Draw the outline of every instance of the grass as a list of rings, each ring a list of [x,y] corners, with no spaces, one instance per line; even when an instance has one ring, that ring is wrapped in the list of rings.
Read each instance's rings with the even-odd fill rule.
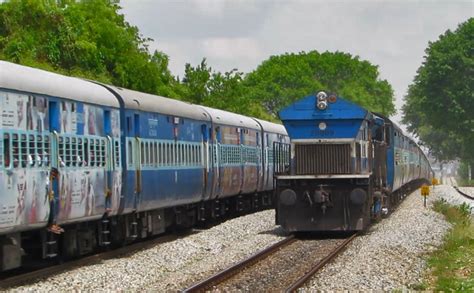
[[[463,179],[459,179],[458,182],[458,186],[473,187],[474,187],[474,178],[473,180]]]
[[[445,237],[443,245],[429,257],[428,264],[431,268],[431,275],[427,284],[418,284],[416,289],[420,290],[427,289],[438,291],[474,292],[474,221],[470,214],[471,207],[466,204],[459,206],[454,206],[450,205],[443,200],[434,203],[434,210],[443,214],[448,222],[452,223],[452,227]]]

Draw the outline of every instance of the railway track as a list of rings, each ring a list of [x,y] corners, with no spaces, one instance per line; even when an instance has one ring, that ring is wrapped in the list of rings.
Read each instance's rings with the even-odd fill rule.
[[[453,187],[458,193],[467,198],[471,200],[474,200],[474,196],[472,196],[460,190],[457,186],[453,186]]]
[[[281,291],[292,292],[303,286],[312,276],[340,253],[350,242],[356,238],[357,234],[353,234],[347,238],[329,239],[298,239],[291,236],[210,277],[184,290],[186,292],[223,291],[223,292],[242,291]]]
[[[192,232],[187,232],[182,234],[172,234],[136,243],[108,251],[103,252],[88,256],[82,258],[61,263],[22,273],[21,272],[13,276],[4,278],[0,278],[0,289],[6,289],[31,283],[36,281],[42,279],[80,267],[97,263],[105,260],[124,256],[135,253],[141,250],[150,248],[162,243],[169,242],[185,236]]]

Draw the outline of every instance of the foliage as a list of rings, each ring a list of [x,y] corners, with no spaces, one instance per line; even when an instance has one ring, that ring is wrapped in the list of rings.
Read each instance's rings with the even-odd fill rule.
[[[441,160],[460,158],[469,162],[474,163],[474,107],[474,17],[459,25],[455,32],[448,30],[435,42],[430,42],[425,52],[424,62],[418,70],[414,82],[410,85],[403,109],[404,115],[403,121],[408,125],[408,130],[418,135],[423,144],[429,147],[432,153]]]
[[[68,0],[11,0],[0,5],[0,58],[22,64],[58,72],[97,80],[141,91],[171,96],[177,96],[172,90],[173,78],[168,69],[168,58],[165,54],[156,51],[150,55],[146,43],[151,39],[141,38],[137,28],[127,23],[122,15],[118,13],[120,8],[117,0],[84,0],[80,1]]]
[[[392,114],[396,111],[393,102],[393,91],[387,80],[380,80],[377,67],[367,61],[363,61],[346,53],[337,52],[333,53],[327,52],[321,54],[316,51],[302,52],[297,54],[291,53],[271,57],[263,62],[257,69],[247,75],[244,82],[249,98],[262,104],[267,111],[274,115],[282,108],[303,97],[323,89],[337,94],[355,102],[372,111],[388,115]]]
[[[474,223],[470,213],[471,208],[467,205],[457,206],[448,205],[445,201],[436,201],[433,208],[444,215],[447,221],[452,224],[452,228],[445,237],[443,245],[431,255],[428,261],[435,279],[432,285],[435,291],[459,291],[466,292],[474,290]]]
[[[236,69],[223,73],[212,70],[205,58],[196,67],[186,63],[184,78],[180,80],[172,76],[168,68],[168,55],[157,51],[150,53],[147,45],[151,39],[142,37],[137,28],[127,23],[120,11],[119,0],[11,0],[0,4],[0,59],[70,75],[92,79],[132,89],[179,99],[194,103],[222,109],[268,120],[277,120],[276,113],[283,107],[296,100],[322,89],[337,93],[374,111],[388,115],[394,112],[392,87],[384,80],[380,80],[377,67],[368,62],[344,53],[321,53],[315,52],[272,56],[252,72],[246,75]]]
[[[268,120],[273,119],[263,109],[258,103],[249,99],[242,84],[243,78],[243,73],[234,69],[228,72],[222,73],[214,71],[208,66],[205,57],[198,66],[193,67],[190,63],[185,65],[185,74],[180,85],[179,93],[184,100],[194,103],[238,113],[251,116],[257,117]]]
[[[459,179],[458,177],[458,185],[461,186],[474,186],[474,164],[471,164],[471,180],[469,180],[468,171],[468,163],[466,162],[461,162],[461,163],[458,170]]]

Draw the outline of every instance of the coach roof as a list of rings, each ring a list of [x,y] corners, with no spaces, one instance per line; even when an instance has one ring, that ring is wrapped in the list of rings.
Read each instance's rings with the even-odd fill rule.
[[[253,119],[249,117],[234,113],[222,110],[207,107],[203,106],[199,106],[211,115],[213,123],[226,125],[238,127],[243,127],[252,129],[261,130],[260,125]]]
[[[264,132],[275,133],[284,135],[288,135],[287,134],[285,127],[283,125],[274,123],[259,119],[255,118],[252,119],[256,120],[263,128]]]
[[[202,109],[196,105],[177,100],[155,95],[140,92],[136,91],[113,86],[107,85],[107,87],[111,89],[121,96],[124,102],[125,108],[143,111],[159,113],[166,115],[176,116],[198,120],[210,121],[209,115]]]
[[[66,76],[42,70],[24,66],[4,61],[0,61],[0,88],[10,89],[37,94],[47,95],[49,96],[74,100],[82,102],[114,107],[119,107],[118,101],[114,95],[101,86],[88,81],[73,77]]]

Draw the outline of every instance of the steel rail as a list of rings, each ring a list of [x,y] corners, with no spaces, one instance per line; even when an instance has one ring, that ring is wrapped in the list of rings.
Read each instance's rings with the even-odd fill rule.
[[[221,283],[235,275],[241,270],[252,265],[274,253],[283,247],[293,243],[296,239],[292,234],[286,238],[252,255],[248,258],[237,263],[229,267],[224,270],[217,273],[206,279],[195,284],[188,288],[183,290],[183,292],[202,292],[216,285]]]
[[[327,264],[332,260],[350,243],[356,238],[358,234],[356,233],[354,234],[348,238],[342,243],[327,256],[325,258],[318,262],[307,273],[296,281],[285,290],[287,292],[294,292],[299,288],[303,286],[313,275]]]
[[[39,269],[25,273],[23,273],[10,277],[4,279],[0,279],[0,289],[5,289],[31,283],[39,279],[45,278],[74,269],[79,267],[97,263],[103,260],[109,259],[137,252],[141,250],[150,248],[158,244],[173,241],[184,235],[166,235],[164,236],[141,242],[135,243],[122,247],[108,251],[103,252],[58,264]]]
[[[460,194],[469,199],[474,200],[474,196],[469,195],[461,191],[457,186],[453,186],[454,189]]]

